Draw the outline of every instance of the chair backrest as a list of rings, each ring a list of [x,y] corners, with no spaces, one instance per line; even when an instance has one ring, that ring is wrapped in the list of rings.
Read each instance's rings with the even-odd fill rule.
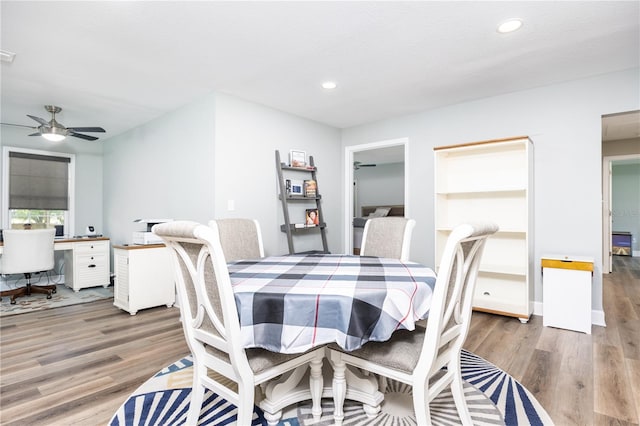
[[[454,357],[458,357],[468,332],[472,314],[473,295],[483,250],[488,237],[498,231],[498,226],[492,223],[478,223],[457,225],[448,237],[441,261],[437,273],[437,279],[430,309],[422,352],[414,373],[429,376],[438,371]]]
[[[398,259],[405,261],[409,260],[411,237],[415,224],[415,220],[402,217],[382,217],[380,218],[372,218],[367,220],[364,227],[360,251],[360,255],[365,256],[374,256]]]
[[[11,229],[4,229],[3,234],[4,244],[3,253],[0,259],[0,272],[4,274],[23,273],[28,273],[51,270],[54,266],[54,244],[55,228],[50,228],[46,229],[19,230]]]
[[[209,222],[209,226],[212,226],[212,222],[216,223],[218,230],[220,241],[226,261],[231,262],[243,259],[256,259],[264,257],[264,250],[260,226],[257,220],[252,219],[234,218],[218,219]]]
[[[161,238],[169,249],[174,265],[177,292],[179,300],[181,316],[185,338],[193,356],[198,360],[199,364],[214,369],[219,373],[236,382],[251,371],[247,359],[246,354],[240,343],[240,324],[228,270],[219,238],[217,225],[214,220],[209,226],[189,221],[175,221],[154,225],[152,231]],[[220,384],[213,391],[226,398],[234,398],[225,385]]]

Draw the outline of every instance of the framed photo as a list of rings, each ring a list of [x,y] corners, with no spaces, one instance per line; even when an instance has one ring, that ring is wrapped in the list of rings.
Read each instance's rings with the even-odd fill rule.
[[[303,196],[304,194],[304,190],[303,181],[299,180],[290,180],[290,185],[288,195],[291,196]]]
[[[304,196],[306,197],[310,197],[315,198],[317,193],[317,185],[315,180],[314,180],[308,179],[310,180],[304,180],[303,188],[304,190]]]
[[[306,153],[305,151],[295,150],[291,150],[290,153],[290,166],[293,167],[306,167],[307,163],[306,162]]]
[[[315,209],[306,209],[305,218],[305,225],[308,226],[317,226],[320,224],[319,217],[318,209],[317,208]]]

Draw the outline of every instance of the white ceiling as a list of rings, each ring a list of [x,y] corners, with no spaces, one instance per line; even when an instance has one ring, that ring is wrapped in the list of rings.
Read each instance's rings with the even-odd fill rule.
[[[306,2],[120,1],[25,2],[1,1],[1,49],[17,53],[13,63],[1,63],[1,122],[35,125],[25,114],[50,119],[42,105],[53,104],[63,108],[57,119],[66,126],[103,126],[107,131],[102,140],[142,124],[217,90],[303,117],[340,128],[480,98],[640,66],[640,1],[530,1],[469,2],[401,1]],[[501,35],[496,32],[497,24],[512,16],[524,19],[524,27],[515,33]],[[331,92],[320,87],[321,81],[335,80],[339,86]]]

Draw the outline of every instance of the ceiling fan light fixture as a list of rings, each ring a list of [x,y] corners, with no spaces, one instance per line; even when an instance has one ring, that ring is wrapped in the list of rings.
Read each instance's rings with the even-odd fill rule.
[[[322,83],[322,87],[325,89],[330,90],[334,89],[338,86],[337,85],[334,81],[326,81]]]
[[[60,142],[66,138],[66,131],[55,127],[48,127],[50,128],[45,128],[41,130],[41,135],[49,141],[54,142]]]

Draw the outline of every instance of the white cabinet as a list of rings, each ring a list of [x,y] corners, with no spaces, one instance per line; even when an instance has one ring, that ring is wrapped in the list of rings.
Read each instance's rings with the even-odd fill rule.
[[[83,288],[101,286],[108,287],[110,284],[110,243],[108,238],[99,238],[88,241],[74,241],[70,250],[65,251],[65,285],[71,288],[76,292]]]
[[[591,335],[592,278],[594,267],[594,259],[585,257],[572,257],[556,255],[544,256],[541,260],[543,284],[543,326],[548,326],[583,332]]]
[[[446,241],[453,227],[463,222],[490,221],[498,224],[500,230],[488,239],[484,251],[474,297],[474,309],[482,311],[517,317],[523,322],[529,321],[533,305],[533,144],[527,136],[435,148],[435,264],[439,265]]]
[[[164,305],[171,307],[175,301],[175,290],[173,265],[168,249],[162,244],[148,245],[114,246],[114,270],[115,274],[114,301],[115,306],[128,312],[132,315],[136,315],[137,310]]]

